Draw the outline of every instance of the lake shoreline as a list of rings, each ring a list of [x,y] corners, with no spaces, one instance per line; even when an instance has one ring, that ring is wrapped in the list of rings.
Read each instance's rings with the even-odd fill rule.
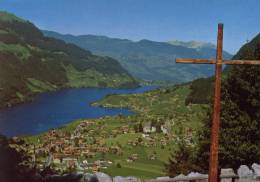
[[[105,116],[94,119],[89,119],[75,120],[59,128],[37,135],[29,136],[24,139],[29,146],[35,146],[40,150],[51,142],[55,145],[61,143],[65,137],[67,141],[61,146],[75,151],[71,154],[73,159],[77,159],[80,164],[84,159],[78,157],[82,152],[88,150],[88,155],[84,157],[88,162],[93,163],[102,160],[111,162],[106,168],[100,168],[102,172],[114,176],[118,175],[125,176],[141,176],[146,179],[156,178],[163,175],[161,171],[163,171],[165,162],[167,162],[172,152],[177,151],[180,138],[193,144],[197,143],[197,138],[191,138],[191,136],[195,136],[202,126],[202,122],[207,112],[207,107],[203,105],[185,105],[185,99],[190,92],[189,84],[185,86],[156,89],[141,93],[128,94],[124,93],[120,94],[108,94],[100,99],[96,100],[96,103],[103,108],[107,109],[108,106],[127,108],[137,112],[127,116],[123,115]],[[87,149],[78,149],[75,144],[78,140],[80,146]],[[63,155],[64,151],[57,150],[56,154]],[[55,167],[58,169],[65,165],[60,163]],[[39,163],[43,164],[46,160],[43,158]],[[157,129],[151,132],[151,127],[155,127]],[[149,125],[149,132],[146,126]],[[120,163],[120,168],[117,167]]]
[[[48,90],[41,92],[29,93],[26,95],[24,95],[24,100],[20,100],[17,98],[15,98],[11,100],[7,101],[7,104],[0,104],[0,111],[6,109],[21,105],[21,104],[25,104],[33,102],[34,98],[38,96],[45,93],[52,92],[60,91],[68,89],[72,89],[89,88],[97,88],[104,89],[108,88],[117,89],[129,89],[142,87],[142,84],[141,86],[139,82],[138,85],[131,87],[62,87],[52,90]]]
[[[45,132],[52,128],[59,128],[64,126],[67,124],[79,119],[95,119],[106,116],[113,116],[121,114],[125,115],[136,113],[128,108],[107,108],[94,106],[91,104],[103,99],[108,95],[115,94],[128,94],[141,93],[159,88],[155,86],[144,86],[146,87],[129,88],[125,89],[111,88],[69,88],[37,94],[31,102],[27,102],[13,107],[0,110],[0,125],[1,133],[9,137],[16,136],[30,136],[44,132]],[[43,110],[58,110],[57,112],[45,111]],[[49,103],[51,108],[47,108]],[[24,116],[26,115],[33,115],[31,116]],[[50,96],[53,99],[49,99]],[[34,126],[37,129],[33,129]]]
[[[62,126],[56,128],[52,128],[44,132],[34,135],[23,136],[19,136],[17,137],[25,138],[38,137],[43,135],[47,133],[52,130],[62,130],[68,128],[70,128],[77,124],[79,124],[87,120],[101,120],[107,118],[105,117],[116,118],[118,117],[122,114],[116,114],[118,115],[110,116],[104,116],[97,118],[85,118],[74,120]],[[116,108],[120,108],[117,106],[112,105],[110,106],[99,104],[99,102],[103,100],[111,94],[109,94],[108,94],[101,99],[96,101],[88,104],[93,107],[103,108],[107,108],[111,109]],[[129,116],[136,115],[140,113],[141,112],[130,107],[123,107],[120,109],[125,109],[131,112],[133,112],[129,115],[122,115],[125,116]],[[143,94],[143,93],[152,91],[156,90],[160,88],[158,85],[157,87],[151,90],[143,92],[138,94]],[[113,95],[119,95],[117,94],[112,94]],[[142,87],[141,85],[140,87]],[[127,95],[129,95],[128,93]]]

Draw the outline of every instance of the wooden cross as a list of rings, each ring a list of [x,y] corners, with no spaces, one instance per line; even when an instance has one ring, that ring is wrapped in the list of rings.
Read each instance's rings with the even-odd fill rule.
[[[176,63],[183,63],[204,64],[215,64],[215,88],[214,99],[212,123],[211,134],[211,145],[210,149],[209,170],[209,182],[217,182],[218,176],[218,159],[219,137],[220,118],[221,84],[221,80],[222,64],[233,65],[243,65],[247,64],[252,65],[260,65],[260,61],[254,60],[222,60],[223,42],[223,24],[218,24],[217,46],[217,51],[216,60],[198,59],[176,59]]]

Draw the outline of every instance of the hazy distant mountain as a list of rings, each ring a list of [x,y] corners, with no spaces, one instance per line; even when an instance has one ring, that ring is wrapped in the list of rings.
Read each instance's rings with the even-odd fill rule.
[[[182,41],[175,40],[167,42],[173,45],[179,46],[183,46],[189,48],[199,49],[206,48],[210,48],[215,49],[216,46],[214,44],[206,42],[190,41],[186,42]]]
[[[216,56],[216,46],[214,44],[206,42],[192,41],[185,42],[176,40],[175,41],[171,41],[167,42],[173,45],[180,46],[181,46],[194,49],[200,53],[205,58],[215,58]],[[232,55],[225,51],[223,51],[223,55],[225,59],[226,58],[230,59],[232,56]]]
[[[112,58],[93,55],[90,51],[87,51],[75,45],[66,43],[64,41],[46,37],[31,23],[6,12],[0,12],[0,107],[9,106],[30,99],[33,94],[46,91],[54,90],[67,87],[124,87],[137,86],[136,82],[133,78],[117,61]]]
[[[70,35],[65,35],[49,31],[42,31],[46,36],[58,38],[70,43],[76,44],[82,48],[93,51],[95,54],[110,56],[118,60],[131,74],[137,78],[148,80],[168,80],[176,82],[186,82],[201,77],[207,77],[213,73],[212,67],[208,65],[183,65],[175,63],[175,58],[215,58],[215,46],[210,44],[207,46],[200,43],[190,42],[188,47],[179,41],[179,45],[172,45],[177,43],[176,41],[171,43],[163,42],[156,42],[148,40],[143,40],[136,42],[125,39],[110,38],[105,36],[85,35],[78,36]],[[228,53],[224,51],[224,58],[229,58],[233,57]]]

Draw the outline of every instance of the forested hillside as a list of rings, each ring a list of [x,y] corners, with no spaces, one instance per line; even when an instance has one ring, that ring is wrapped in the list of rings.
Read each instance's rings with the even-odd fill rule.
[[[117,61],[112,58],[108,57],[95,56],[89,51],[84,50],[76,46],[57,39],[45,37],[32,23],[5,12],[0,12],[0,107],[10,106],[17,103],[23,102],[29,99],[36,93],[54,90],[67,87],[132,87],[137,86],[136,82],[131,76]]]
[[[77,36],[60,34],[56,32],[46,31],[42,31],[46,36],[58,38],[70,43],[74,43],[84,49],[90,50],[99,55],[103,55],[110,56],[118,60],[122,65],[126,69],[135,77],[139,79],[145,80],[170,81],[174,83],[178,83],[190,81],[196,79],[196,78],[207,77],[214,73],[212,66],[204,65],[184,65],[175,63],[175,58],[215,58],[215,52],[216,54],[215,46],[211,44],[205,44],[201,47],[191,47],[190,44],[177,44],[165,42],[158,42],[147,40],[143,40],[135,42],[125,39],[110,38],[105,36],[85,35]],[[232,57],[230,54],[224,51],[224,56],[227,60]]]
[[[220,167],[230,167],[237,169],[242,164],[250,166],[254,163],[260,163],[260,122],[259,124],[260,117],[259,113],[260,113],[260,69],[259,65],[241,65],[237,66],[233,66],[230,70],[228,76],[224,82],[222,89],[221,116],[220,143]],[[205,165],[209,156],[207,151],[209,150],[210,140],[211,115],[212,111],[211,111],[201,134],[201,140],[198,153],[203,154],[198,157],[198,162],[201,166]],[[248,59],[250,60],[255,59],[260,61],[260,52],[259,45],[260,41],[259,35],[249,43],[243,46],[234,58],[239,59]]]
[[[260,116],[260,65],[237,65],[228,68],[224,71],[224,75],[222,79],[221,102],[220,142],[219,155],[219,168],[232,168],[236,170],[242,165],[250,166],[254,163],[260,163],[260,122],[259,124]],[[191,91],[189,95],[186,99],[186,104],[194,105],[207,103],[211,106],[209,111],[203,122],[204,123],[197,135],[198,139],[198,145],[194,147],[190,147],[186,144],[182,145],[181,150],[174,155],[174,161],[170,158],[169,163],[165,166],[170,176],[177,172],[184,174],[191,171],[198,171],[206,173],[208,170],[209,157],[212,119],[212,105],[214,82],[214,78],[212,77],[207,79],[199,79],[192,82],[190,87]],[[260,35],[259,35],[242,47],[233,59],[258,60],[260,61]]]
[[[213,92],[214,86],[214,79],[215,78],[212,77],[204,79],[199,79],[192,82],[191,83],[191,90],[192,90],[190,94],[186,99],[186,103],[193,103],[197,104],[202,103],[210,103]],[[259,59],[260,49],[260,45],[259,47],[260,41],[260,34],[259,34],[249,42],[241,47],[239,51],[237,53],[232,59],[237,59],[235,60],[244,59]],[[227,66],[223,72],[223,79],[226,79],[229,74],[234,66]],[[249,66],[245,66],[246,69]]]

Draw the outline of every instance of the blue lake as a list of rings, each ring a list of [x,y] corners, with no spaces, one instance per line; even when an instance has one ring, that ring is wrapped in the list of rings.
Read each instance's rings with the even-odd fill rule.
[[[88,88],[72,89],[68,89],[52,92],[44,93],[36,96],[33,102],[19,105],[8,109],[0,110],[0,134],[3,134],[7,136],[11,136],[28,135],[40,133],[46,131],[51,128],[55,128],[60,127],[72,121],[77,119],[90,118],[96,118],[104,116],[111,116],[120,114],[127,115],[134,114],[127,109],[123,108],[107,108],[95,107],[91,106],[92,102],[99,100],[103,98],[108,94],[121,94],[142,93],[156,88],[158,87],[152,86],[146,86],[137,88],[129,89],[98,88]]]

